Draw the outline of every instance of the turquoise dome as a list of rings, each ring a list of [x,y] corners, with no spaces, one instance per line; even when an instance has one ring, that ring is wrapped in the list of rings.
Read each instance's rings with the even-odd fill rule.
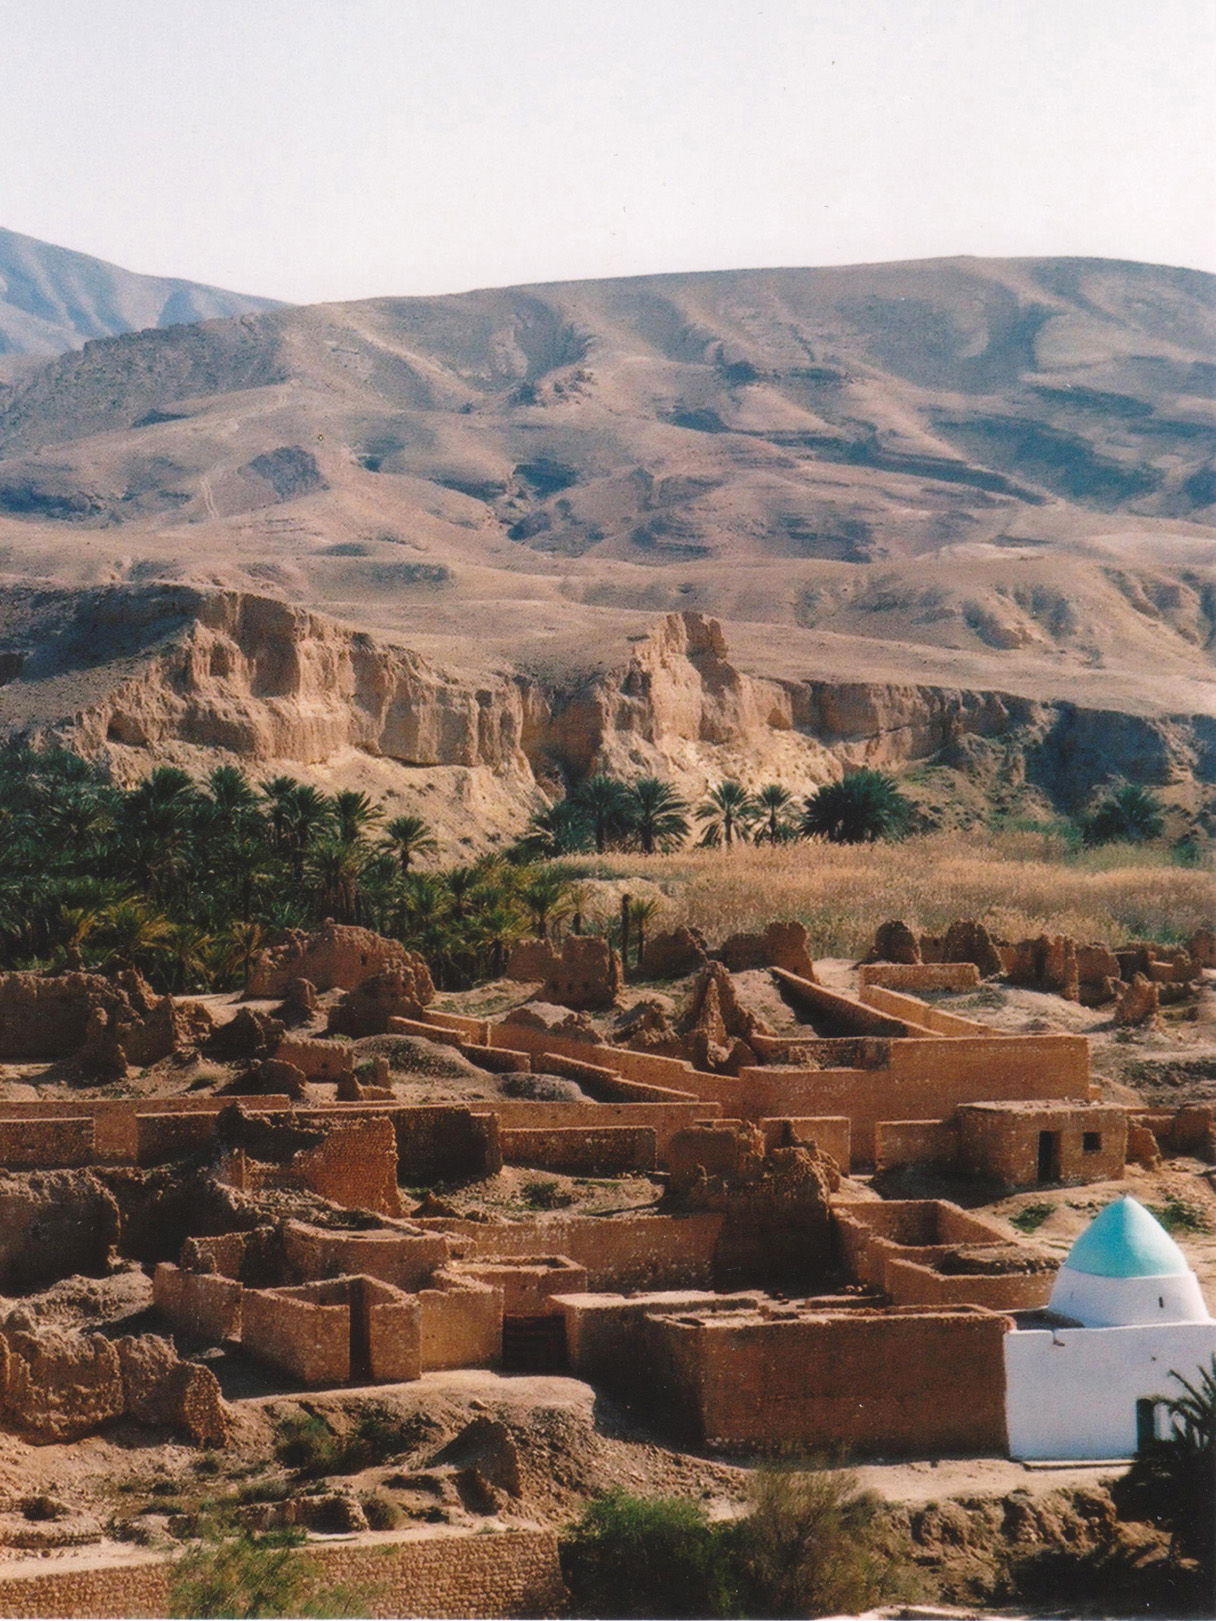
[[[1094,1276],[1120,1279],[1182,1275],[1191,1270],[1180,1248],[1151,1213],[1129,1195],[1102,1210],[1075,1242],[1064,1264],[1072,1271]]]

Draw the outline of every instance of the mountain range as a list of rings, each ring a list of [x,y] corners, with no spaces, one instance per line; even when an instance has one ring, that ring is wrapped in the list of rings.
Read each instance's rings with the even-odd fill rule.
[[[1216,717],[1216,277],[1117,260],[959,259],[840,268],[708,272],[306,307],[268,307],[100,338],[46,360],[0,393],[0,563],[12,588],[38,580],[60,592],[138,592],[154,584],[276,600],[422,657],[476,691],[512,681],[542,689],[554,714],[616,670],[646,684],[629,652],[666,615],[694,615],[674,643],[702,647],[707,617],[719,620],[736,670],[762,680],[977,693],[1155,719]],[[721,771],[712,736],[670,737],[664,759],[688,779]],[[1194,782],[1210,780],[1204,760],[1169,767]],[[6,724],[21,725],[21,693],[5,692]],[[865,724],[848,745],[865,754]]]

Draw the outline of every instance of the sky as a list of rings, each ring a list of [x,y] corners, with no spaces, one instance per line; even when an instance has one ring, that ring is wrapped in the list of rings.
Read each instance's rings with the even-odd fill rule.
[[[1093,255],[1216,269],[1216,4],[1211,0],[318,0],[0,0],[0,225],[138,269],[301,302],[670,271],[847,263],[951,255]]]

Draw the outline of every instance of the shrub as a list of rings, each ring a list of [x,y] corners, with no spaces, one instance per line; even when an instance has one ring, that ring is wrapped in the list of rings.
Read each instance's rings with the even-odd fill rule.
[[[524,1183],[521,1190],[522,1201],[533,1209],[546,1210],[564,1207],[574,1203],[574,1195],[554,1180],[537,1178]]]
[[[327,1475],[355,1473],[399,1455],[415,1442],[414,1430],[409,1422],[382,1405],[362,1408],[346,1434],[338,1434],[318,1415],[298,1412],[285,1415],[277,1425],[276,1454],[281,1462],[301,1475],[314,1478]]]
[[[1028,1234],[1034,1232],[1051,1216],[1054,1207],[1046,1203],[1035,1203],[1023,1207],[1009,1217],[1011,1224]]]
[[[401,1521],[401,1512],[396,1503],[383,1492],[371,1492],[361,1497],[360,1502],[369,1526],[373,1530],[381,1531],[395,1529]]]
[[[718,1526],[711,1525],[701,1505],[688,1499],[635,1497],[616,1488],[590,1504],[561,1545],[562,1570],[572,1595],[573,1614],[588,1617],[722,1617],[739,1613],[731,1542]]]
[[[1152,1440],[1140,1448],[1129,1472],[1116,1482],[1112,1492],[1120,1518],[1150,1521],[1171,1534],[1175,1550],[1198,1560],[1210,1579],[1216,1563],[1214,1541],[1216,1529],[1216,1477],[1213,1470],[1213,1448],[1216,1425],[1216,1355],[1209,1368],[1201,1370],[1197,1385],[1171,1370],[1170,1376],[1184,1392],[1168,1403],[1173,1432],[1167,1440]]]
[[[809,1616],[860,1612],[885,1599],[912,1596],[911,1564],[906,1552],[889,1541],[882,1519],[882,1504],[875,1494],[857,1492],[855,1477],[844,1472],[761,1470],[752,1484],[750,1512],[743,1519],[711,1522],[701,1504],[687,1499],[633,1497],[617,1489],[592,1503],[562,1542],[562,1565],[577,1616],[632,1617]]]
[[[277,1532],[260,1535],[242,1531],[233,1533],[216,1532],[175,1561],[169,1594],[170,1614],[182,1617],[215,1617],[354,1616],[367,1612],[367,1595],[346,1588],[318,1586],[318,1571],[313,1561],[301,1549],[301,1532]]]
[[[856,1477],[847,1473],[769,1469],[760,1471],[752,1482],[752,1512],[736,1526],[737,1557],[746,1585],[744,1614],[782,1617],[862,1613],[885,1600],[911,1596],[910,1564],[887,1546],[880,1499],[873,1492],[858,1493]]]

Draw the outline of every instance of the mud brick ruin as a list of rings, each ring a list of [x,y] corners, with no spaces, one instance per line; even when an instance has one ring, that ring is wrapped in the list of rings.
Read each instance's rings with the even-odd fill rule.
[[[136,1264],[153,1278],[148,1330],[116,1339],[48,1326],[18,1305],[0,1325],[0,1424],[38,1442],[83,1437],[120,1416],[220,1448],[234,1421],[206,1355],[244,1356],[289,1391],[410,1383],[440,1369],[567,1372],[621,1396],[674,1434],[720,1448],[1002,1452],[1006,1448],[1003,1343],[1016,1314],[1046,1307],[1057,1263],[1007,1226],[941,1198],[883,1198],[855,1178],[931,1173],[1007,1189],[1107,1180],[1178,1151],[1216,1161],[1212,1109],[1134,1109],[1100,1099],[1083,1036],[1009,1035],[922,998],[1000,974],[1064,996],[1121,998],[1136,981],[1189,996],[1214,952],[1206,937],[1165,958],[1137,945],[1113,953],[1050,939],[1006,945],[967,923],[932,941],[887,924],[850,994],[818,982],[799,925],[777,924],[714,950],[689,930],[652,939],[649,960],[693,975],[682,1016],[638,1003],[610,1036],[587,1015],[622,996],[621,962],[602,939],[568,936],[561,955],[524,943],[511,966],[535,985],[534,999],[497,1022],[437,1011],[426,964],[363,930],[327,925],[316,937],[290,936],[253,961],[244,1006],[221,1025],[187,1002],[153,998],[135,977],[7,975],[0,980],[0,1060],[72,1063],[87,1081],[69,1097],[0,1100],[0,1288],[26,1292]],[[496,1176],[506,1165],[542,1176],[651,1176],[662,1189],[650,1207],[600,1215],[555,1207],[524,1218],[459,1216],[439,1191]],[[236,1078],[222,1091],[99,1096],[95,1076],[191,1048],[224,1055]],[[392,1043],[498,1084],[460,1103],[399,1097]],[[793,1017],[769,1029],[733,976],[761,973]]]

